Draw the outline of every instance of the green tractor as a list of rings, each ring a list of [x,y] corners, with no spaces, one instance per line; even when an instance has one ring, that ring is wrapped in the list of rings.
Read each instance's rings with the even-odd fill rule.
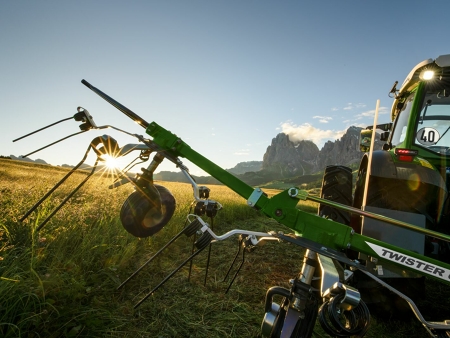
[[[120,170],[118,179],[110,188],[132,183],[136,189],[124,202],[120,215],[121,222],[128,233],[140,238],[154,235],[169,223],[175,209],[175,199],[167,189],[154,183],[153,174],[164,158],[173,163],[191,183],[194,199],[182,230],[170,240],[120,285],[118,290],[183,234],[194,238],[190,255],[134,306],[135,309],[162,286],[197,255],[214,243],[239,234],[239,249],[225,278],[232,269],[239,254],[243,258],[229,285],[229,289],[244,262],[245,255],[262,242],[289,243],[304,250],[299,272],[289,283],[289,287],[273,286],[267,290],[264,305],[264,316],[261,326],[262,336],[271,338],[292,337],[312,337],[316,319],[331,337],[363,337],[369,328],[370,314],[367,303],[378,303],[379,313],[390,314],[408,306],[432,337],[450,337],[450,321],[428,322],[421,314],[413,299],[417,296],[423,300],[424,276],[450,286],[449,208],[448,189],[449,181],[450,113],[450,88],[450,55],[422,62],[413,69],[399,90],[396,83],[389,92],[395,99],[392,110],[392,123],[371,126],[361,133],[361,149],[366,152],[362,158],[353,196],[351,169],[341,166],[326,167],[320,198],[294,186],[271,196],[258,187],[252,187],[197,152],[175,134],[154,122],[148,122],[85,80],[83,84],[144,128],[151,139],[108,125],[96,126],[87,110],[79,107],[73,118],[84,123],[79,128],[83,131],[113,128],[137,139],[140,143],[121,146],[109,135],[95,137],[90,143],[82,160],[51,189],[22,217],[21,222],[37,209],[86,159],[91,149],[98,157],[91,172],[50,214],[35,230],[40,230],[45,224],[89,178],[106,155],[116,157],[127,156],[132,150],[140,151],[139,159],[146,163],[154,152],[150,165],[133,179]],[[246,205],[290,229],[292,233],[255,231],[235,229],[218,236],[212,229],[213,219],[223,205],[209,198],[209,188],[197,185],[181,158],[185,158],[217,179],[246,200]],[[297,204],[307,200],[319,203],[319,216],[301,210]],[[376,129],[381,129],[381,138],[385,143],[382,150],[373,151]],[[14,140],[21,139],[68,119],[64,119]],[[78,132],[53,143],[49,146],[78,134]],[[400,298],[407,302],[396,302]]]
[[[365,152],[360,163],[353,198],[351,184],[352,180],[351,169],[334,165],[326,168],[322,190],[322,197],[361,209],[446,234],[450,234],[450,203],[448,193],[450,182],[450,55],[442,55],[435,59],[428,59],[416,65],[408,75],[399,90],[396,81],[388,95],[394,99],[391,111],[391,122],[368,127],[361,131],[360,148]],[[450,262],[450,246],[448,242],[440,240],[402,228],[395,227],[375,219],[351,215],[340,210],[320,205],[319,214],[351,226],[355,232],[446,262]],[[412,296],[417,295],[423,291],[423,277],[386,263],[381,263],[375,258],[355,253],[357,259],[364,261],[370,272]],[[372,289],[372,282],[367,285],[365,280],[359,280],[359,288],[371,291],[366,293],[366,300],[380,303],[386,301]],[[371,151],[370,147],[374,128],[379,131],[377,138],[385,142],[381,150]]]

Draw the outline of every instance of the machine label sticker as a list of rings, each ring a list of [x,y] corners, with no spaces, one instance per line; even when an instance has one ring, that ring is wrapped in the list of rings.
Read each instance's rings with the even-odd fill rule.
[[[375,252],[381,258],[391,261],[427,274],[447,281],[450,280],[450,270],[407,255],[385,248],[372,243],[366,242]]]
[[[440,137],[439,133],[436,129],[428,127],[425,127],[420,129],[417,133],[416,138],[419,143],[426,146],[430,146],[435,144],[439,141]]]

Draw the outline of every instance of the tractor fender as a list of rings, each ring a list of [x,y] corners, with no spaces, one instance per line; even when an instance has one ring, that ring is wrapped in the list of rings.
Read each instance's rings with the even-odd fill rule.
[[[388,178],[396,178],[397,174],[396,167],[393,160],[391,156],[388,152],[384,151],[373,151],[372,158],[371,168],[370,172],[371,176],[383,177]],[[368,165],[369,156],[366,152],[361,160],[360,168]]]
[[[370,176],[410,181],[418,181],[438,187],[444,191],[447,191],[445,183],[440,173],[436,170],[431,169],[427,166],[409,162],[394,162],[392,154],[386,151],[381,150],[379,151],[374,151],[372,156],[371,171]],[[361,161],[361,165],[367,165],[368,161],[368,155],[366,152]]]

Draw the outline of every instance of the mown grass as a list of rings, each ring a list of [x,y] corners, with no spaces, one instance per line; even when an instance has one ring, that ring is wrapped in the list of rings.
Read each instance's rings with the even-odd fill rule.
[[[273,285],[287,286],[288,281],[298,273],[303,252],[301,248],[284,243],[267,243],[246,256],[244,265],[229,292],[225,294],[230,280],[222,281],[238,248],[237,238],[212,245],[211,259],[206,285],[204,285],[207,249],[194,260],[191,276],[188,280],[188,266],[181,270],[152,296],[134,311],[133,306],[189,255],[192,249],[192,240],[183,236],[121,289],[117,290],[118,286],[171,238],[183,228],[193,198],[190,186],[186,184],[162,182],[174,195],[177,201],[177,208],[171,221],[161,232],[151,238],[139,239],[128,234],[121,225],[118,216],[122,204],[133,188],[129,185],[113,190],[107,189],[110,179],[94,176],[39,233],[34,230],[60,201],[86,176],[82,173],[76,173],[24,222],[19,222],[20,217],[60,179],[68,172],[64,169],[0,159],[0,301],[0,337],[260,337],[260,327],[264,312],[264,299],[266,290]],[[224,206],[214,221],[214,230],[219,234],[238,228],[259,231],[290,231],[246,206],[244,200],[224,186],[210,186],[212,197]],[[400,321],[389,321],[373,318],[368,337],[424,337],[426,332],[411,314],[411,319]],[[444,312],[436,303],[448,305],[449,293],[443,288],[437,292],[431,292],[436,298],[427,305],[431,312]],[[302,210],[315,213],[317,206],[311,203],[301,205]],[[314,336],[327,337],[317,323]],[[266,194],[276,194],[276,190],[265,189]],[[432,289],[443,286],[439,284],[429,284]],[[437,321],[445,318],[429,318]]]

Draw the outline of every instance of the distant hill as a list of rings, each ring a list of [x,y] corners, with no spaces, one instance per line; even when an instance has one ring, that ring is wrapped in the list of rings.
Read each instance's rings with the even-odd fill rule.
[[[17,157],[13,155],[10,155],[9,158],[13,160],[22,161],[32,163],[48,165],[52,165],[43,160],[44,159],[39,159],[33,160],[27,157],[23,158],[24,157]],[[92,166],[84,163],[80,165],[79,170],[92,170]],[[75,167],[74,165],[63,164],[59,167],[71,169]],[[98,169],[96,170],[100,170],[103,166],[102,165],[98,165]],[[55,166],[58,167],[60,166]]]
[[[239,162],[235,167],[225,170],[241,178],[241,176],[248,172],[257,172],[261,170],[262,166],[262,161],[250,161],[246,162]],[[161,172],[154,174],[154,179],[158,180],[167,181],[182,182],[189,183],[189,182],[185,175],[181,172],[161,171]],[[210,176],[198,176],[192,175],[192,176],[198,184],[222,184],[217,180]]]
[[[228,169],[226,169],[228,172],[239,175],[244,174],[248,172],[255,172],[261,170],[263,162],[261,161],[249,161],[245,162],[242,162],[238,163],[235,167]]]
[[[40,164],[48,164],[47,162],[42,159],[39,159],[33,160],[27,157],[23,158],[24,157],[17,157],[13,155],[8,156],[13,160],[23,161],[28,162],[32,162]]]

